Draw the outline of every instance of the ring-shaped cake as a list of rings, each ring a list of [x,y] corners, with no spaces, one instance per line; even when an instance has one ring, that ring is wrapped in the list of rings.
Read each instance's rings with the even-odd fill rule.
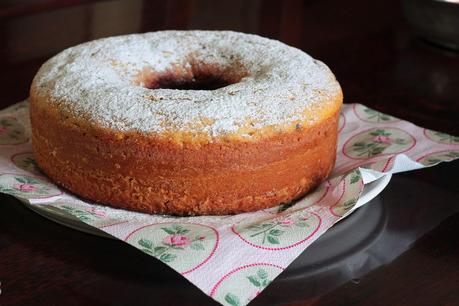
[[[85,198],[114,207],[150,213],[162,213],[183,215],[230,214],[257,210],[292,201],[312,190],[328,176],[333,167],[336,155],[338,117],[342,100],[341,88],[329,68],[300,50],[277,41],[254,35],[225,31],[161,31],[100,39],[66,49],[42,65],[33,81],[30,94],[33,151],[39,165],[47,175],[60,185]]]

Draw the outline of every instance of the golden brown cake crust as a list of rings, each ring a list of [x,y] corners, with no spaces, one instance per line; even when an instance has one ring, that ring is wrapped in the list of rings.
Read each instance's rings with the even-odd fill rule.
[[[342,100],[342,92],[333,75],[324,64],[311,58],[301,51],[261,37],[231,32],[179,32],[150,33],[105,39],[68,49],[44,64],[33,81],[30,93],[30,109],[33,151],[40,167],[55,182],[82,197],[115,207],[143,212],[185,215],[210,215],[233,214],[266,208],[292,201],[312,190],[326,178],[333,168],[336,156],[338,118]],[[169,37],[171,41],[185,39],[192,43],[193,53],[180,52],[163,72],[156,71],[157,67],[143,67],[144,60],[132,55],[149,56],[151,50],[161,53],[154,59],[163,60],[162,42]],[[223,39],[231,47],[240,44],[271,57],[272,71],[265,66],[264,57],[229,48],[236,54],[220,58],[209,58],[202,44],[212,47]],[[174,76],[185,89],[200,76],[212,90],[227,82],[238,82],[213,91],[193,90],[164,90],[162,86],[174,85]],[[247,69],[236,74],[241,64]],[[122,62],[108,56],[129,60]],[[215,74],[221,79],[212,79]]]
[[[81,196],[110,206],[143,212],[186,215],[191,214],[231,214],[257,210],[292,201],[313,189],[328,176],[334,165],[336,154],[337,128],[341,96],[337,97],[336,108],[332,110],[329,117],[312,127],[300,127],[290,132],[281,133],[258,141],[224,141],[199,145],[188,143],[177,144],[172,141],[133,133],[122,135],[103,129],[88,128],[69,118],[63,120],[57,110],[46,108],[31,95],[31,118],[33,129],[33,147],[37,161],[46,174],[60,185]]]

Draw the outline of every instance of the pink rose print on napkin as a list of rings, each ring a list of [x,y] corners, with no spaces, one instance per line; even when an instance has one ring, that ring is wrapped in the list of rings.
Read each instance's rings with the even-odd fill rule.
[[[191,240],[186,236],[182,235],[169,235],[171,236],[167,236],[163,239],[163,243],[167,245],[178,247],[185,247],[191,244]]]
[[[19,183],[21,184],[16,184],[12,187],[21,191],[26,192],[31,192],[35,190],[36,190],[37,187],[31,184],[25,183]]]
[[[373,137],[373,141],[378,143],[391,144],[392,142],[391,138],[387,136],[380,135]]]
[[[217,231],[210,226],[192,223],[159,223],[140,227],[128,235],[125,241],[136,246],[137,248],[167,264],[182,274],[189,274],[207,263],[214,254],[219,244],[219,235]]]
[[[416,141],[414,137],[408,133],[398,128],[384,127],[386,128],[374,128],[356,134],[348,139],[343,146],[342,153],[346,156],[352,159],[368,159],[377,156],[397,154],[408,151],[414,147],[416,143]]]
[[[92,208],[85,210],[88,212],[91,214],[92,214],[97,217],[101,218],[105,218],[107,216],[105,211],[104,211],[100,209],[94,208],[96,207],[90,207]]]
[[[280,223],[281,226],[289,226],[295,223],[293,220],[289,219],[284,219],[286,220],[282,220]]]
[[[84,222],[93,224],[96,221],[106,218],[106,213],[102,210],[95,208],[97,207],[93,207],[86,209],[81,209],[81,208],[68,205],[60,205],[62,206],[58,206],[58,208],[75,217]]]
[[[52,184],[43,180],[34,177],[19,175],[5,173],[0,175],[0,192],[1,192],[28,199],[43,199],[59,195],[62,193],[59,189]]]
[[[283,250],[298,246],[310,239],[318,232],[322,222],[321,217],[316,213],[305,211],[296,211],[285,218],[281,216],[268,219],[262,222],[254,222],[249,220],[241,222],[232,226],[231,230],[235,234],[248,245],[256,248],[274,251],[279,250]]]

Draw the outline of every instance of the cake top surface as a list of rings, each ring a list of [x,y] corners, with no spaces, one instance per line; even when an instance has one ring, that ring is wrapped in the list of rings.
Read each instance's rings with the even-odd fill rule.
[[[200,132],[212,137],[235,133],[250,137],[249,131],[269,126],[274,127],[297,122],[315,123],[314,108],[325,107],[328,101],[341,94],[340,86],[327,66],[298,49],[286,45],[280,42],[255,35],[226,31],[160,31],[99,39],[67,49],[52,58],[43,65],[35,77],[32,88],[38,96],[45,97],[48,102],[58,108],[97,125],[123,132],[134,131],[144,133],[185,132]],[[172,85],[194,84],[202,79],[206,82],[222,81],[225,86],[210,90],[190,89],[171,89]]]

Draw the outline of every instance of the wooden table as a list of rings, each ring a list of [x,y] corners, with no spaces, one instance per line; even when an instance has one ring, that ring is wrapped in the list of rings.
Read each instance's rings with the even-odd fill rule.
[[[27,97],[29,84],[40,65],[49,57],[67,47],[99,37],[136,32],[169,29],[228,29],[259,34],[277,39],[300,48],[327,63],[335,73],[343,88],[346,102],[358,102],[425,127],[459,135],[459,54],[430,45],[416,38],[405,23],[399,1],[273,1],[219,1],[205,0],[183,1],[106,1],[48,0],[29,3],[22,1],[7,1],[0,5],[0,108],[5,107]],[[58,225],[35,214],[10,197],[0,195],[0,305],[212,305],[216,304],[178,274],[135,249],[119,242],[87,235]],[[396,175],[380,198],[387,209],[388,222],[392,222],[393,243],[400,237],[409,237],[401,253],[388,261],[367,269],[359,269],[359,278],[349,278],[334,286],[320,275],[306,276],[288,281],[289,269],[254,301],[252,305],[459,305],[459,162],[454,162],[424,170]]]

